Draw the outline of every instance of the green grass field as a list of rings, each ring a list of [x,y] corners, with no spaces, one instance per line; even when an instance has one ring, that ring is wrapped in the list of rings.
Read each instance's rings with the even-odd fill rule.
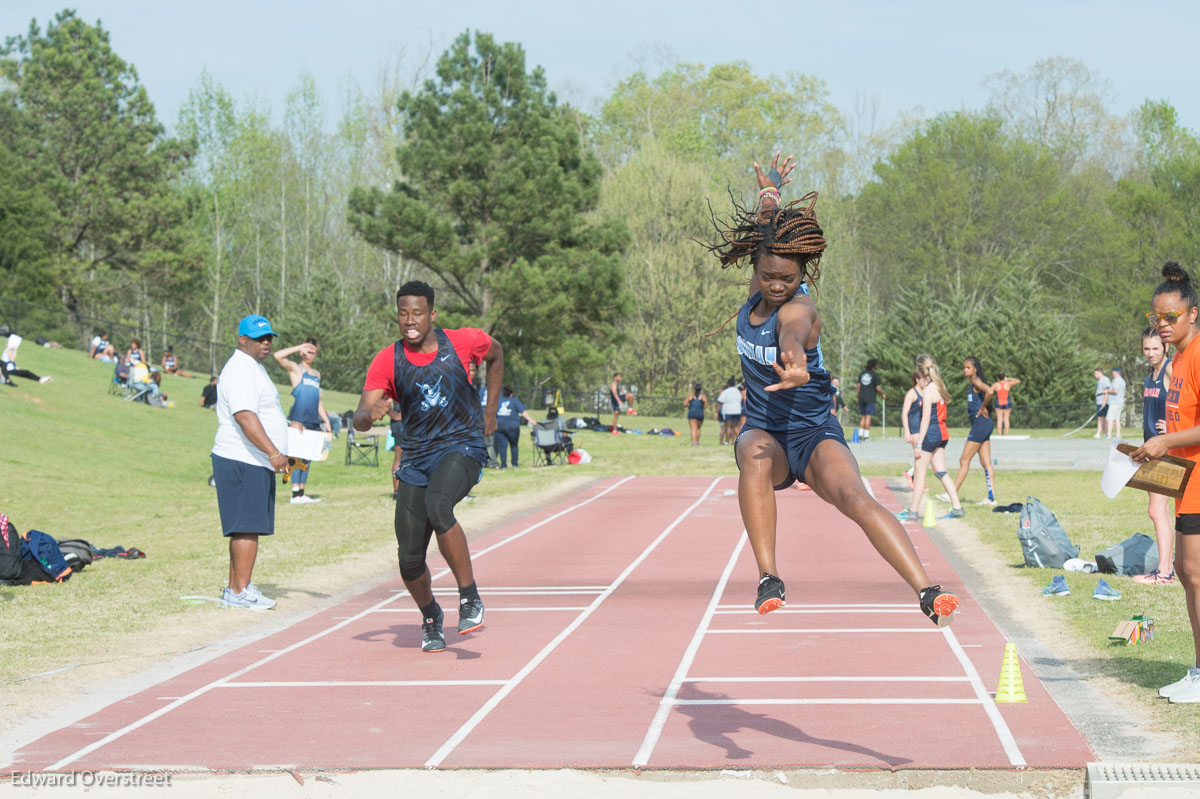
[[[99,547],[139,547],[150,556],[138,561],[99,560],[64,585],[1,588],[0,707],[19,710],[27,676],[121,658],[133,651],[169,656],[180,637],[171,631],[203,629],[221,635],[262,622],[264,616],[180,601],[183,595],[217,596],[227,577],[227,552],[220,532],[214,491],[206,484],[216,415],[197,406],[204,379],[165,378],[163,388],[176,407],[161,410],[107,393],[112,368],[70,350],[47,350],[26,344],[21,350],[21,366],[55,378],[46,385],[18,379],[18,388],[0,387],[0,507],[21,530],[40,529],[58,538],[82,537]],[[1098,602],[1089,598],[1097,577],[1071,574],[1072,597],[1046,600],[1039,593],[1053,572],[1015,568],[1022,558],[1015,534],[1016,517],[972,509],[967,520],[1025,583],[1030,603],[1052,602],[1078,637],[1091,643],[1094,653],[1087,668],[1123,682],[1153,716],[1185,738],[1196,741],[1200,707],[1164,705],[1151,690],[1178,678],[1192,659],[1182,588],[1145,588],[1120,577],[1110,580],[1124,595],[1122,602]],[[318,505],[290,506],[282,489],[277,515],[278,534],[263,544],[254,579],[284,609],[289,599],[323,594],[308,587],[330,565],[359,563],[366,555],[377,555],[363,581],[392,573],[391,453],[381,452],[379,468],[343,465],[344,438],[335,441],[330,461],[314,465],[308,491],[323,500]],[[533,469],[529,440],[522,437],[522,469],[487,472],[470,504],[502,511],[517,498],[537,494],[585,474],[597,478],[620,474],[735,475],[730,447],[717,446],[717,423],[705,421],[703,447],[692,447],[687,437],[576,433],[576,444],[594,456],[590,465]],[[1055,511],[1085,558],[1139,531],[1150,532],[1144,493],[1126,490],[1113,502],[1100,494],[1097,472],[1002,472],[1002,497],[1012,502],[1034,494]],[[1156,638],[1150,645],[1111,647],[1106,638],[1118,620],[1141,610],[1156,618]],[[688,429],[681,418],[625,417],[627,427]],[[355,407],[357,396],[326,392],[325,405],[332,413]],[[903,465],[865,464],[864,473],[897,477]]]

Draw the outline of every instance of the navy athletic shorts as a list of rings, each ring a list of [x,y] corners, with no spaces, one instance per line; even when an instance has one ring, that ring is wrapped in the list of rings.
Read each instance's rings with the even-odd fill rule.
[[[804,482],[805,469],[817,445],[827,439],[834,439],[846,448],[846,444],[842,427],[832,415],[828,415],[822,423],[804,430],[782,432],[764,431],[773,436],[783,449],[787,459],[789,471],[783,482],[773,488],[777,491],[785,489],[797,481]],[[754,428],[747,426],[742,431],[739,438]],[[735,462],[737,444],[735,440]]]
[[[945,439],[937,441],[931,441],[927,438],[921,443],[921,449],[925,452],[931,454],[940,448],[945,448],[948,443],[948,439]]]
[[[877,404],[874,402],[859,402],[859,412],[860,416],[872,416],[876,415],[877,409]]]
[[[989,417],[976,416],[973,422],[967,440],[970,442],[982,443],[989,440],[995,426],[994,420]]]
[[[266,535],[273,535],[276,489],[275,473],[270,469],[260,466],[226,458],[211,454],[221,524],[224,536],[239,533]]]
[[[1200,514],[1181,514],[1176,517],[1176,522],[1175,527],[1176,531],[1184,535],[1191,535],[1200,534]]]
[[[483,465],[489,461],[486,444],[481,440],[477,442],[459,442],[434,448],[404,449],[401,464],[394,476],[401,481],[417,487],[427,486],[430,478],[444,457],[451,452],[461,452],[479,463],[480,471],[476,484],[482,476]]]

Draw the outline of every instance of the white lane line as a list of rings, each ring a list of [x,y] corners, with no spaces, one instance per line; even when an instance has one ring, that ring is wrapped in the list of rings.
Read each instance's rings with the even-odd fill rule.
[[[969,678],[964,676],[949,676],[945,677],[931,676],[800,676],[796,677],[692,677],[684,679],[686,683],[722,682],[771,683],[809,683],[844,682],[969,682]]]
[[[518,596],[525,595],[558,594],[597,594],[605,590],[606,586],[547,586],[511,587],[497,587],[487,586],[486,590],[491,594],[514,595]],[[457,593],[457,587],[446,587],[433,589],[434,594],[444,594]]]
[[[151,722],[216,687],[243,675],[265,664],[344,627],[401,597],[401,593],[395,593],[365,610],[211,683],[202,686],[173,702],[148,714],[67,756],[51,766],[46,770],[55,771]],[[533,525],[518,533],[474,554],[472,559],[477,558],[502,546],[549,522],[596,500],[632,479],[632,475],[620,480],[592,497],[555,514]],[[431,578],[435,580],[451,572],[447,567]]]
[[[509,694],[560,644],[584,622],[628,577],[681,522],[710,495],[721,478],[713,480],[703,494],[668,525],[608,587],[604,593],[596,598],[587,609],[581,613],[520,670],[514,677],[470,717],[431,757],[424,765],[428,768],[437,767],[504,698]]]
[[[705,634],[745,634],[752,635],[775,634],[836,634],[847,633],[851,634],[870,633],[914,633],[921,634],[942,632],[940,628],[914,628],[786,628],[764,629],[708,629]]]
[[[498,679],[496,680],[412,680],[390,681],[259,681],[227,682],[215,687],[221,688],[279,688],[308,687],[429,687],[490,686],[503,685],[507,680]]]
[[[875,494],[868,481],[867,477],[859,475],[866,490],[870,496],[878,501]]]
[[[827,608],[831,609],[840,608],[862,608],[866,609],[885,608],[901,608],[914,609],[910,603],[863,603],[859,604],[851,603],[830,603],[828,604],[788,604],[779,612],[799,608],[806,609],[811,608],[816,609]],[[744,604],[722,604],[717,606],[718,611],[729,609],[744,610],[748,607]],[[748,612],[758,612],[752,610]]]
[[[1026,766],[1027,764],[1008,726],[982,682],[977,671],[960,644],[950,627],[940,629],[961,665],[996,732],[996,733],[1012,766]]]
[[[632,762],[633,767],[642,767],[646,765],[658,741],[679,691],[693,662],[738,558],[748,539],[745,529],[743,529],[710,599],[707,607],[662,699],[654,717]]]
[[[978,698],[953,699],[930,698],[926,699],[886,698],[867,699],[851,698],[815,698],[805,699],[783,698],[765,698],[759,699],[701,700],[675,700],[673,704],[677,706],[694,705],[935,705],[958,704],[980,704]]]
[[[890,614],[921,615],[919,608],[908,607],[902,608],[829,608],[817,609],[785,607],[771,612],[773,615],[816,614],[820,615],[854,613],[869,613],[873,614],[880,613]],[[716,610],[715,615],[760,615],[752,608],[744,608],[736,610]]]
[[[520,613],[532,611],[586,611],[588,605],[577,605],[553,607],[494,607],[487,605],[487,613]],[[383,607],[371,613],[420,613],[422,608],[416,607]]]

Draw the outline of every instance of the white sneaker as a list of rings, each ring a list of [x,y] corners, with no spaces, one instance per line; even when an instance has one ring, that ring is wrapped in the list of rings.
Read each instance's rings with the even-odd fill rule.
[[[1167,698],[1174,702],[1200,702],[1200,668],[1191,667],[1183,678],[1160,689],[1158,693],[1160,697]],[[1185,699],[1184,695],[1190,697]]]
[[[1097,433],[1092,436],[1095,439],[1099,439],[1102,437],[1100,433]]]
[[[290,504],[312,504],[320,501],[320,499],[305,495],[299,496],[292,496],[290,500]]]
[[[982,499],[975,504],[983,506],[993,506],[997,505],[997,501],[994,499]]]
[[[949,494],[944,492],[936,495],[936,499],[943,502],[949,502],[950,500]]]
[[[44,384],[51,382],[52,378],[51,376],[44,376],[39,379],[39,383]]]
[[[254,610],[270,610],[276,606],[276,602],[263,596],[251,582],[241,592],[235,593],[227,587],[223,589],[222,600],[225,606],[230,607],[248,608]]]

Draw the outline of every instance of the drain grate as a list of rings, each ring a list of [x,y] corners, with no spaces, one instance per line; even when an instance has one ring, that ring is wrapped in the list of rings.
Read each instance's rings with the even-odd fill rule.
[[[1129,792],[1140,797],[1179,797],[1184,795],[1200,797],[1200,765],[1194,764],[1118,763],[1092,763],[1087,765],[1087,780],[1085,790],[1085,799],[1118,799]],[[1181,790],[1186,790],[1187,794],[1180,794]]]

